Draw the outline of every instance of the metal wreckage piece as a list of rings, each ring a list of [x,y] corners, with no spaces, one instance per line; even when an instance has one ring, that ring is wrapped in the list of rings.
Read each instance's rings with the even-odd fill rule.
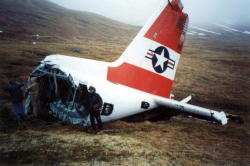
[[[84,126],[88,126],[89,112],[85,109],[89,103],[83,103],[84,99],[88,96],[87,85],[82,84],[78,87],[76,86],[72,77],[70,74],[68,76],[63,72],[57,69],[53,69],[53,66],[44,63],[35,68],[32,72],[28,81],[25,91],[25,96],[26,100],[25,107],[25,114],[27,114],[31,104],[30,95],[27,89],[30,78],[35,77],[39,78],[40,86],[40,94],[38,100],[40,100],[41,109],[45,112],[52,111],[52,115],[64,121],[69,122],[73,124]]]

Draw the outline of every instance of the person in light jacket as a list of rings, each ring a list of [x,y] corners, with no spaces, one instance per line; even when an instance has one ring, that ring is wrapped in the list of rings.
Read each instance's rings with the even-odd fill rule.
[[[32,77],[30,80],[28,88],[28,91],[30,91],[31,104],[32,104],[34,116],[36,118],[38,117],[37,102],[39,96],[40,84],[38,83],[38,79],[36,77]]]

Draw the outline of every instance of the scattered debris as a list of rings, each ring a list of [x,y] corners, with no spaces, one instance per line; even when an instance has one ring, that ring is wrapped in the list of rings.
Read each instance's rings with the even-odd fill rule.
[[[83,48],[70,48],[70,46],[66,46],[66,49],[70,51],[79,53],[83,50],[85,49]]]
[[[242,117],[236,115],[228,114],[226,116],[230,122],[231,121],[237,123],[244,124],[244,121]]]
[[[89,52],[88,56],[89,55],[93,55],[93,53]]]
[[[84,48],[73,48],[74,49],[71,51],[76,52],[80,53],[83,49]]]
[[[30,44],[34,44],[35,46],[36,42],[31,41],[27,42]]]

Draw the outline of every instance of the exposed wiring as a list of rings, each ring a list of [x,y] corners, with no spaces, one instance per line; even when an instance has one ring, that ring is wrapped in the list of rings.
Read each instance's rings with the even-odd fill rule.
[[[60,99],[61,100],[60,96],[54,89],[50,81],[50,78],[48,79],[52,89],[53,90],[55,91],[57,95]]]

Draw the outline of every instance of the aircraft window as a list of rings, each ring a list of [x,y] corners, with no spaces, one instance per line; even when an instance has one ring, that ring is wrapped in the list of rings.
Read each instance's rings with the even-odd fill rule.
[[[114,107],[114,105],[109,103],[104,103],[103,109],[102,110],[101,115],[103,115],[107,116],[112,114]]]
[[[147,109],[151,106],[150,105],[148,102],[142,101],[141,106],[142,109]]]

